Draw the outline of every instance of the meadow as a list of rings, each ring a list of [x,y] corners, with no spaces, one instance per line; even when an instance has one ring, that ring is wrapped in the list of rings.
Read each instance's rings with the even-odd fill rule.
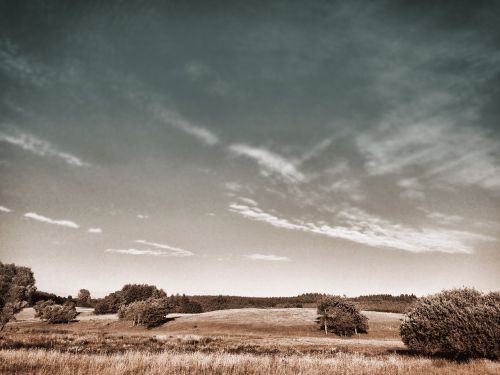
[[[456,362],[441,358],[417,356],[406,350],[398,335],[401,314],[364,311],[370,323],[369,333],[348,338],[342,338],[332,334],[326,336],[317,326],[315,308],[261,309],[253,308],[216,311],[199,314],[177,314],[169,316],[169,322],[157,328],[132,327],[130,322],[119,321],[114,314],[97,316],[92,314],[92,309],[80,309],[78,321],[61,325],[53,325],[36,320],[31,309],[26,309],[18,315],[18,320],[8,326],[0,345],[0,374],[133,374],[262,374],[500,374],[500,363],[487,360],[473,360],[466,362]]]

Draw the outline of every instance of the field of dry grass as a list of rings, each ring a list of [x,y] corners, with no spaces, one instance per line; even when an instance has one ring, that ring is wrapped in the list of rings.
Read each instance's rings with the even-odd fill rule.
[[[171,316],[172,320],[160,327],[148,330],[142,327],[132,327],[130,322],[118,321],[114,315],[94,316],[90,310],[82,310],[77,322],[61,325],[52,325],[36,320],[32,312],[27,309],[18,315],[18,321],[9,325],[0,343],[0,373],[15,374],[207,374],[403,374],[499,374],[500,370],[499,362],[483,361],[472,361],[468,363],[457,363],[442,359],[415,357],[406,352],[398,334],[401,315],[389,313],[365,312],[369,319],[370,329],[368,334],[345,338],[332,335],[325,336],[315,323],[316,315],[314,309],[248,309],[216,311],[200,314]]]
[[[75,375],[93,374],[112,375],[142,374],[147,375],[219,374],[230,375],[301,374],[353,374],[424,375],[498,374],[500,367],[497,363],[481,360],[460,364],[447,361],[422,358],[407,358],[395,355],[379,357],[367,357],[361,354],[350,354],[340,353],[327,358],[320,356],[261,356],[245,354],[169,353],[152,354],[136,352],[114,355],[95,355],[62,353],[54,351],[47,352],[40,350],[31,351],[21,350],[11,350],[9,351],[0,351],[0,373],[4,374]]]

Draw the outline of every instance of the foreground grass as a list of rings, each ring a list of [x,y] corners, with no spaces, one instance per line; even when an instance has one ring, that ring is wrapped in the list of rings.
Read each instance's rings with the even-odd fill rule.
[[[105,355],[95,355],[64,353],[56,351],[32,350],[1,350],[0,355],[0,374],[74,375],[93,374],[112,375],[143,374],[147,375],[220,374],[230,375],[283,374],[393,374],[397,375],[410,374],[420,375],[429,374],[451,375],[470,374],[478,375],[489,374],[498,374],[500,370],[500,363],[486,360],[477,360],[466,363],[457,363],[444,360],[392,355],[377,357],[367,357],[361,354],[339,353],[329,358],[308,355],[304,356],[258,356],[249,354],[179,353],[150,353],[128,352],[123,354]]]

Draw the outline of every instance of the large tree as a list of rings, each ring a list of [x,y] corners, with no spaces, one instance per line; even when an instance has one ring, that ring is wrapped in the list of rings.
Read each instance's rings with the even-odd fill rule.
[[[33,273],[30,268],[26,267],[17,266],[14,264],[5,264],[0,261],[0,331],[2,331],[10,320],[14,319],[15,314],[19,312],[22,308],[26,306],[29,300],[31,295],[35,290],[35,281]]]
[[[332,332],[340,336],[349,336],[360,333],[366,333],[368,329],[368,318],[362,314],[355,304],[343,298],[334,296],[330,296],[322,299],[319,303],[317,308],[317,312],[319,316],[319,322],[321,329],[324,329],[325,333]]]
[[[84,307],[90,307],[91,303],[91,296],[90,292],[86,289],[80,289],[79,294],[78,292],[77,302],[79,306]]]

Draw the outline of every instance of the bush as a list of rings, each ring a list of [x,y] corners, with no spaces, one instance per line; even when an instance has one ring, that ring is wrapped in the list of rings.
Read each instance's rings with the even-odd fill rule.
[[[122,305],[126,305],[138,301],[146,300],[150,298],[162,298],[166,297],[166,293],[161,289],[157,289],[156,286],[144,284],[128,284],[123,286],[121,290],[111,293],[96,303],[94,313],[97,314],[104,314],[117,313],[119,309]]]
[[[75,319],[78,314],[75,307],[74,303],[68,303],[61,305],[56,304],[51,300],[46,301],[41,301],[36,304],[34,308],[35,310],[35,317],[39,317],[41,319],[53,324],[68,323]]]
[[[325,333],[332,332],[340,336],[352,336],[353,334],[364,333],[368,332],[368,321],[367,317],[361,314],[355,304],[343,298],[337,297],[327,297],[322,299],[318,305],[317,312],[320,316],[319,322],[320,328],[325,330]]]
[[[500,357],[500,293],[496,292],[485,295],[473,289],[466,288],[445,291],[419,300],[415,307],[408,313],[400,328],[402,340],[410,349],[427,354],[440,354],[460,358],[467,358],[484,357],[496,359]]]
[[[121,306],[118,312],[119,319],[124,320],[132,321],[134,326],[138,325],[142,325],[148,328],[156,327],[166,322],[166,316],[169,312],[167,299],[162,298],[156,299],[152,298],[144,301],[138,301],[130,303],[131,304]]]

